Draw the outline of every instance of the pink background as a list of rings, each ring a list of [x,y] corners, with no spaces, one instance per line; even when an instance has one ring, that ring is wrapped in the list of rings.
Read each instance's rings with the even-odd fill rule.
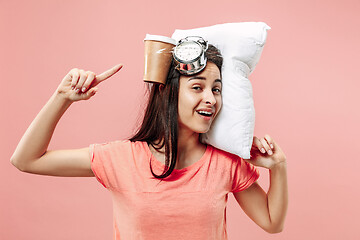
[[[271,27],[261,60],[250,78],[253,84],[256,118],[255,135],[259,137],[269,134],[283,149],[288,159],[289,207],[285,228],[282,233],[272,235],[265,232],[248,218],[230,193],[227,214],[229,239],[326,239],[360,239],[358,217],[360,213],[359,160],[358,148],[360,128],[359,98],[360,4],[359,0],[323,1],[305,0],[301,1],[267,0],[252,1],[226,0],[214,2],[193,1],[189,4],[166,1],[42,1],[0,1],[0,27],[1,125],[0,239],[54,239],[112,239],[112,205],[110,194],[93,178],[66,178],[35,175],[20,172],[10,164],[10,158],[23,133],[70,69],[75,67],[100,73],[118,63],[123,63],[124,67],[119,73],[100,85],[99,93],[90,100],[73,104],[58,124],[49,149],[81,148],[91,144],[126,138],[132,134],[139,110],[143,102],[143,39],[146,33],[170,36],[175,28],[186,29],[228,22],[263,21]],[[268,172],[262,168],[260,182],[267,192],[268,184]]]

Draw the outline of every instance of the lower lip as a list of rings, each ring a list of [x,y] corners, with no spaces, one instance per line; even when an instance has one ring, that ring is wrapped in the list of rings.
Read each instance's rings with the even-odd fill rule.
[[[213,116],[204,116],[198,113],[198,115],[202,118],[207,121],[210,121],[212,117]]]

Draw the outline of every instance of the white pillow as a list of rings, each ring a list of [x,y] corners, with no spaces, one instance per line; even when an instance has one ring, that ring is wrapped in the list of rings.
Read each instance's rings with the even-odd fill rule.
[[[267,30],[271,29],[268,25],[262,22],[242,22],[238,23],[226,23],[207,27],[185,30],[178,30],[177,28],[171,37],[178,41],[187,36],[200,36],[218,48],[221,52],[223,56],[222,78],[223,84],[222,96],[223,100],[223,106],[209,131],[202,135],[202,141],[218,148],[237,155],[244,159],[250,159],[250,152],[252,144],[255,122],[255,113],[252,90],[252,86],[248,78],[249,74],[253,72],[260,58],[267,36]]]

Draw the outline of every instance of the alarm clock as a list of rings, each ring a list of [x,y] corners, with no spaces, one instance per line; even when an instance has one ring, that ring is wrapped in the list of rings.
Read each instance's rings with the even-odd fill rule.
[[[205,68],[207,61],[206,56],[205,58],[205,53],[208,47],[208,43],[202,37],[194,36],[188,36],[188,37],[181,39],[174,48],[173,53],[173,57],[177,65],[176,68],[181,74],[188,75],[193,75],[200,72]]]

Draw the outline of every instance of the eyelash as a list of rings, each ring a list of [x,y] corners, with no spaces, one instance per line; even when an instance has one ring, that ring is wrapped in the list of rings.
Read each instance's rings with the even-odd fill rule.
[[[216,89],[213,90],[217,90],[217,93],[221,93],[221,90],[216,88]]]
[[[195,90],[200,90],[201,88],[202,87],[196,86],[192,88]],[[216,88],[212,90],[216,90],[217,93],[221,93],[221,89]]]

